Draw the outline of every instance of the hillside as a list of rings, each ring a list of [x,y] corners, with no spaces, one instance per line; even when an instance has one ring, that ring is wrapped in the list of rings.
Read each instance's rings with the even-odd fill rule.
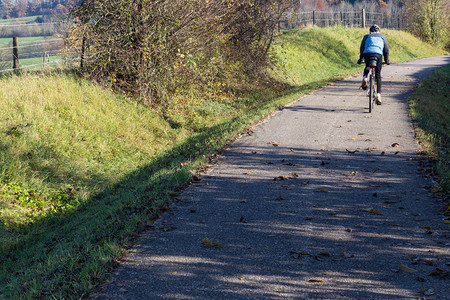
[[[190,181],[197,179],[192,172],[204,165],[208,157],[248,126],[277,108],[318,87],[362,70],[356,63],[360,40],[366,31],[334,27],[305,29],[298,32],[285,32],[278,37],[271,51],[271,56],[277,65],[259,82],[246,82],[243,74],[230,74],[220,86],[208,87],[200,91],[186,91],[176,96],[170,107],[148,106],[100,87],[70,72],[27,73],[19,75],[3,75],[0,79],[0,183],[0,298],[23,297],[36,297],[77,298],[90,291],[105,279],[115,260],[120,257],[123,247],[133,239],[133,234],[146,228],[171,199]],[[391,61],[395,63],[416,58],[441,54],[440,50],[424,44],[405,32],[384,31],[391,45]]]

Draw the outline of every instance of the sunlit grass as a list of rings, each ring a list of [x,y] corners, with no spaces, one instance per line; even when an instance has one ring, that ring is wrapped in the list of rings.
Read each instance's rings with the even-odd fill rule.
[[[327,79],[333,76],[344,76],[355,73],[362,68],[356,64],[359,57],[359,47],[363,36],[368,33],[368,29],[351,29],[343,27],[337,27],[325,28],[313,27],[300,30],[286,31],[277,41],[273,49],[276,53],[276,57],[284,67],[285,73],[282,69],[278,72],[285,74],[287,82],[294,85],[300,85],[322,80]],[[410,34],[402,31],[394,30],[383,30],[382,32],[386,37],[390,46],[390,59],[392,63],[401,62],[417,58],[435,55],[441,55],[442,51],[432,46],[422,42]]]
[[[51,41],[56,39],[60,39],[60,38],[53,36],[37,36],[35,37],[21,37],[18,39],[19,43],[19,46],[24,45]],[[5,46],[12,45],[12,38],[0,38],[0,47]]]
[[[12,24],[20,22],[31,22],[35,20],[39,16],[30,16],[28,17],[16,18],[4,19],[0,19],[0,25],[5,25]]]
[[[436,71],[421,83],[410,101],[411,116],[416,123],[416,129],[419,138],[425,145],[428,153],[436,162],[436,167],[439,174],[441,187],[446,193],[450,192],[450,104],[449,100],[450,94],[450,66],[448,65],[443,68]]]

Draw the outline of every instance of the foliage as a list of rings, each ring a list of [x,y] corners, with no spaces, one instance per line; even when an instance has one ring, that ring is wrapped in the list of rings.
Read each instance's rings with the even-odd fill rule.
[[[257,73],[266,66],[267,51],[270,46],[277,21],[283,10],[285,1],[265,0],[246,1],[242,0],[184,0],[140,1],[124,0],[117,1],[97,0],[87,0],[72,8],[71,16],[74,20],[71,37],[78,37],[78,45],[84,37],[89,41],[89,56],[85,69],[98,81],[109,84],[126,92],[140,97],[150,103],[158,102],[167,103],[175,91],[200,83],[205,85],[238,70],[245,73]]]
[[[449,29],[450,25],[450,18],[449,14],[450,10],[450,4],[444,0],[406,0],[408,24],[408,27],[411,32],[427,42],[431,42],[448,47],[450,46],[450,33]]]

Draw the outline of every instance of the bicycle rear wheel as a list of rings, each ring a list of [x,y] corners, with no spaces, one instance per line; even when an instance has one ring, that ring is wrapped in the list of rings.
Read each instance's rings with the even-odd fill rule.
[[[370,74],[369,89],[369,113],[373,112],[372,111],[373,104],[375,99],[375,87],[374,78],[373,74]]]

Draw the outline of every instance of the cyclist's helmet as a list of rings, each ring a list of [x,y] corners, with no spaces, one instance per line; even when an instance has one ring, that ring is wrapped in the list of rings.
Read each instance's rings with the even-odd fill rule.
[[[375,24],[370,27],[370,32],[373,33],[379,33],[380,31],[380,27],[377,25]]]

